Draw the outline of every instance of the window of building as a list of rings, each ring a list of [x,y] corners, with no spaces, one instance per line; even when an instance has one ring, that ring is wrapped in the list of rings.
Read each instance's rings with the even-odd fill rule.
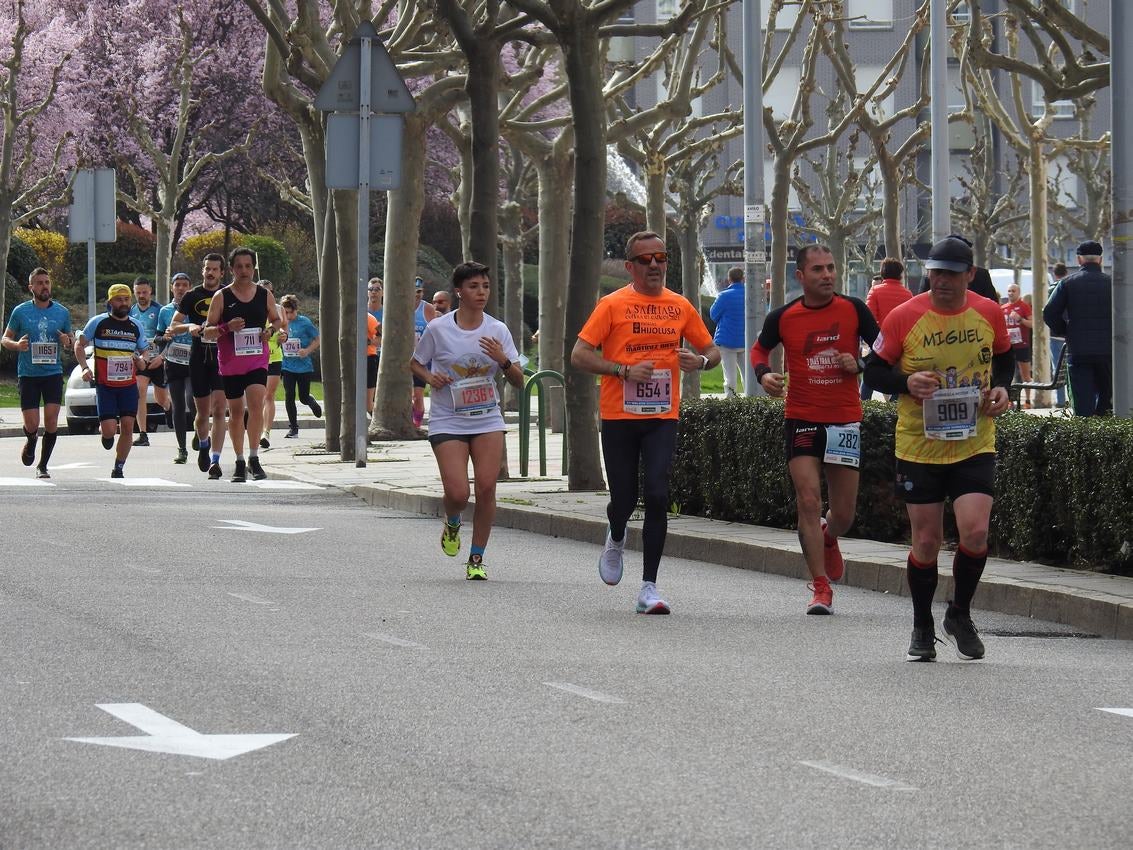
[[[777,121],[785,120],[790,116],[801,82],[801,67],[784,65],[776,76],[763,96],[764,106],[772,109],[773,118]]]
[[[1049,201],[1065,208],[1075,208],[1079,206],[1080,181],[1079,176],[1070,170],[1068,158],[1064,155],[1059,155],[1047,160],[1047,178],[1049,190]]]
[[[864,93],[869,90],[877,79],[885,70],[885,65],[859,65],[856,69],[856,80],[859,93]],[[883,119],[893,114],[895,110],[895,93],[891,92],[879,102],[870,101],[867,107],[875,118]],[[881,88],[886,85],[883,81]]]
[[[953,11],[952,18],[957,23],[968,23],[971,19],[971,14],[967,2],[962,2],[957,4],[956,8]]]
[[[1045,96],[1041,85],[1036,81],[1032,81],[1032,116],[1041,116],[1045,110]],[[1075,103],[1071,100],[1058,100],[1051,103],[1055,118],[1074,118],[1076,113]]]
[[[893,0],[849,0],[846,10],[850,19],[849,23],[850,29],[893,29]]]
[[[776,17],[775,27],[776,31],[783,31],[792,29],[798,19],[800,11],[800,6],[788,4],[781,8]],[[767,22],[770,16],[770,4],[769,0],[764,0],[763,6],[764,12],[764,17],[761,29],[767,30]]]
[[[951,110],[961,110],[965,108],[965,91],[960,64],[953,62],[948,62],[947,107]]]
[[[668,21],[677,16],[679,9],[677,0],[656,0],[656,22],[661,23]]]

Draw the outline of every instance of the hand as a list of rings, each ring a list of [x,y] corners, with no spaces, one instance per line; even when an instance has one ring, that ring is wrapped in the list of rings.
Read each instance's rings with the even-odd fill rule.
[[[453,378],[449,375],[436,372],[429,373],[428,384],[435,389],[439,389],[453,382]]]
[[[702,355],[696,353],[685,348],[678,348],[678,356],[680,369],[685,372],[689,372],[698,371],[702,369],[704,363]]]
[[[852,354],[845,352],[840,352],[837,356],[838,363],[844,371],[850,374],[858,374],[857,359]]]
[[[307,357],[309,353],[309,348],[303,348],[301,347],[298,351],[298,357]]]
[[[270,328],[267,328],[261,331],[261,343],[265,345],[268,344],[272,335]]]
[[[30,348],[30,342],[29,337],[26,333],[18,340],[17,345],[17,349],[20,351],[28,351]]]
[[[940,387],[940,378],[936,373],[928,371],[920,371],[912,374],[908,377],[908,383],[909,393],[914,397],[921,400],[929,399]]]
[[[86,382],[92,381],[93,375],[92,371],[89,366],[85,366],[82,368],[81,375]]]
[[[71,348],[73,345],[73,343],[71,335],[59,330],[58,335],[61,345],[67,348]]]
[[[625,380],[644,381],[649,380],[652,376],[654,365],[653,361],[643,361],[627,367],[623,376]]]
[[[289,339],[287,330],[281,327],[277,332],[277,342],[281,345]]]
[[[1010,399],[1007,389],[1003,387],[993,387],[984,399],[981,406],[984,413],[990,417],[994,418],[999,416],[1010,408]]]
[[[784,377],[781,373],[773,372],[769,372],[764,374],[760,380],[760,384],[768,395],[772,397],[784,397]]]
[[[237,317],[227,322],[227,330],[234,332],[243,330],[246,324],[245,320],[241,317]]]
[[[509,359],[503,351],[502,345],[500,341],[492,337],[481,337],[479,343],[481,350],[498,365],[502,367],[503,363]]]
[[[203,329],[203,325],[193,324],[188,325],[188,331],[192,337],[200,337],[202,333]]]

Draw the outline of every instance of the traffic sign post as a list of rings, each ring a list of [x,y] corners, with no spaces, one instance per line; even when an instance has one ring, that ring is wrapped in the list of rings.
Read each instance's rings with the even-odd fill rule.
[[[72,188],[73,201],[69,211],[69,241],[73,243],[87,243],[88,299],[88,317],[95,315],[96,294],[95,289],[96,259],[96,242],[116,242],[116,171],[110,168],[82,169],[76,172]]]
[[[371,191],[397,189],[400,183],[403,124],[400,114],[415,111],[415,103],[404,81],[370,22],[363,20],[315,98],[315,108],[329,112],[326,137],[326,179],[328,189],[357,189],[357,249],[355,379],[355,461],[357,467],[366,467],[368,424],[365,417],[366,376],[367,302],[366,288],[369,277],[369,220]]]

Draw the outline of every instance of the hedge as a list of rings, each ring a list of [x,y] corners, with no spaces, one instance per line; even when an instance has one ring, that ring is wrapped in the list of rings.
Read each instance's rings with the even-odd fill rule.
[[[1133,421],[1113,418],[1042,417],[1010,412],[998,419],[996,499],[991,520],[991,548],[997,556],[1089,569],[1133,573]],[[796,528],[794,492],[787,473],[783,447],[783,402],[764,398],[710,399],[682,404],[679,441],[670,479],[671,498],[682,513],[782,528]],[[906,544],[909,539],[907,512],[893,489],[895,405],[879,402],[863,403],[861,472],[857,519],[850,536]]]

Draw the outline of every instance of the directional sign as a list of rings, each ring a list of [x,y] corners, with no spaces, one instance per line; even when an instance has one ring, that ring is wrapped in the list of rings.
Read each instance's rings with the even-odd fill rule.
[[[140,736],[110,737],[70,737],[65,740],[106,746],[219,760],[226,760],[292,738],[296,734],[202,734],[171,719],[139,703],[97,704],[99,708],[147,734]]]
[[[296,534],[318,530],[320,528],[311,528],[301,527],[297,528],[275,527],[245,521],[229,519],[219,520],[230,525],[210,527],[215,529],[280,534]]]
[[[76,174],[72,189],[73,201],[69,211],[68,239],[76,244],[93,240],[97,242],[116,242],[116,171],[111,168],[95,169],[80,169]]]
[[[358,189],[360,185],[359,167],[360,119],[357,114],[333,113],[327,118],[326,145],[326,186],[332,189]],[[400,187],[402,142],[404,123],[401,115],[375,115],[370,118],[371,136],[369,151],[369,190],[386,192]]]
[[[372,38],[371,59],[370,109],[379,113],[406,113],[416,110],[414,99],[371,23],[363,20],[314,100],[315,109],[330,112],[352,112],[360,109],[360,83],[361,41],[363,37]]]

